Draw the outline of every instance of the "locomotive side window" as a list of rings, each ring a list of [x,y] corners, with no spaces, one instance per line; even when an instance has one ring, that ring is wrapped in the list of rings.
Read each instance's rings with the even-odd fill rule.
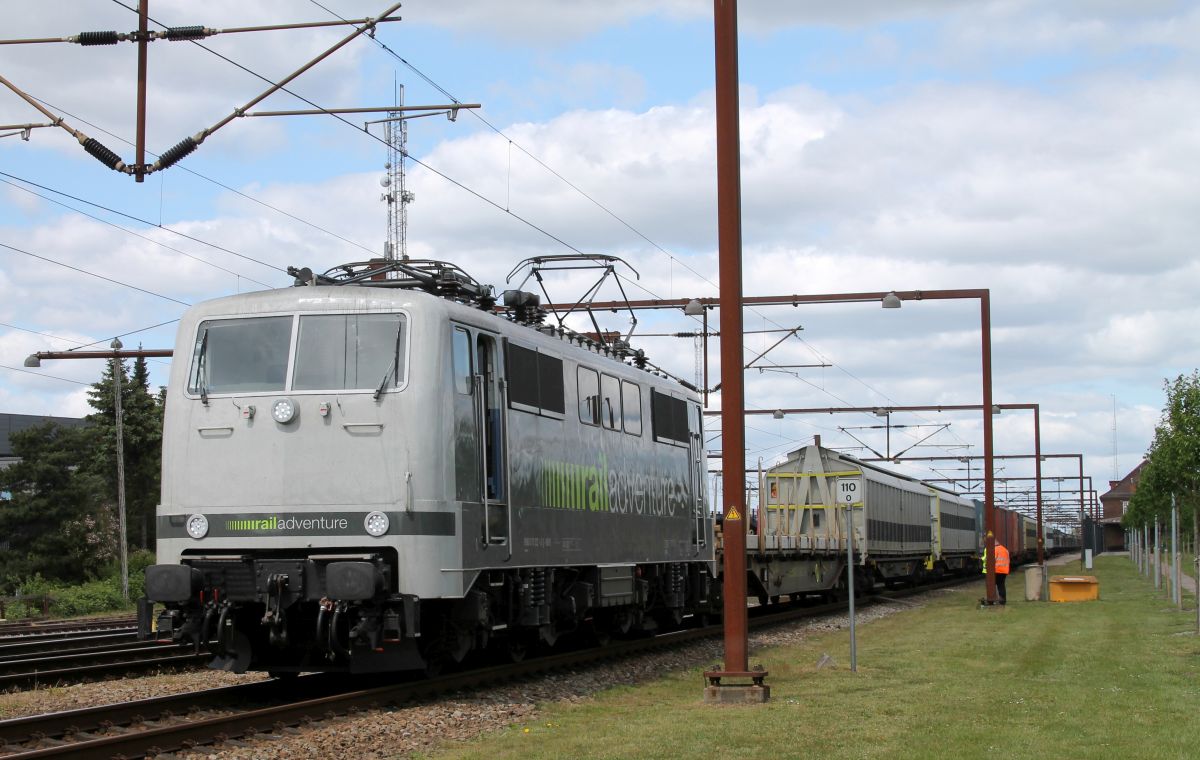
[[[539,383],[537,361],[537,352],[510,342],[506,354],[507,362],[508,394],[511,407],[536,412],[539,408]]]
[[[539,352],[538,357],[539,398],[542,413],[560,417],[565,416],[565,397],[563,364],[561,359]]]
[[[578,398],[578,408],[580,421],[589,425],[598,425],[600,420],[599,374],[594,370],[581,366],[577,368]]]
[[[688,444],[688,420],[686,404],[682,399],[669,396],[651,388],[651,406],[652,422],[654,439],[660,442],[683,445]]]
[[[620,405],[620,383],[618,378],[605,374],[601,376],[601,421],[604,428],[612,430],[621,430],[622,416]]]
[[[642,405],[640,391],[640,387],[635,383],[627,381],[621,381],[622,396],[621,394],[623,426],[626,433],[640,437],[642,429]]]
[[[565,406],[562,360],[508,341],[506,353],[509,407],[519,410],[559,418],[563,417]]]
[[[453,330],[452,343],[452,360],[455,389],[459,394],[470,395],[472,391],[472,378],[473,374],[472,367],[471,344],[469,332],[465,328],[457,327]]]
[[[282,391],[285,387],[292,322],[291,316],[207,320],[199,324],[189,377],[188,392],[198,394]]]

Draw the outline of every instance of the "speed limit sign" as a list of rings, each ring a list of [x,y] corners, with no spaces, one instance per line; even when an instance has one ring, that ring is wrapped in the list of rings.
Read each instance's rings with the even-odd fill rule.
[[[837,479],[837,493],[838,503],[847,506],[862,502],[862,477],[843,477]]]

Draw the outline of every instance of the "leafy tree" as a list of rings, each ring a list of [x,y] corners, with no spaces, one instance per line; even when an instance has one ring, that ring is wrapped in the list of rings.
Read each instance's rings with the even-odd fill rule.
[[[119,363],[121,373],[127,526],[130,544],[146,549],[154,545],[155,529],[154,518],[160,492],[162,428],[164,393],[151,395],[148,370],[145,358],[139,357],[133,363],[132,376],[128,373],[124,362]],[[88,468],[105,481],[104,494],[109,495],[115,511],[117,488],[115,411],[115,401],[112,362],[107,362],[101,378],[89,392],[89,403],[96,412],[88,417],[95,439],[93,454],[88,463]]]
[[[0,505],[0,540],[7,545],[0,553],[0,585],[10,592],[23,580],[39,574],[47,578],[74,581],[98,577],[116,554],[114,519],[100,497],[104,484],[91,471],[79,465],[88,459],[93,442],[93,432],[86,427],[74,428],[49,423],[11,434],[13,450],[22,460],[0,472],[0,490],[11,493],[11,499]]]
[[[1169,520],[1172,494],[1176,500],[1183,521],[1190,523],[1194,513],[1200,506],[1200,370],[1195,370],[1189,375],[1181,375],[1173,380],[1164,382],[1167,401],[1138,484],[1123,522],[1126,527],[1136,527]]]

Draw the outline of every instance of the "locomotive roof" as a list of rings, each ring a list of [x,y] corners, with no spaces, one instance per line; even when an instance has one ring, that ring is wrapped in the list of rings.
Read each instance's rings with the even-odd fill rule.
[[[487,323],[490,328],[532,344],[554,345],[555,350],[577,357],[590,356],[592,361],[608,362],[655,377],[656,373],[623,361],[621,356],[571,331],[513,321],[489,309],[482,309],[416,289],[370,287],[354,285],[308,285],[242,293],[201,302],[189,308],[180,324],[179,344],[187,344],[194,323],[213,318],[301,311],[385,311],[403,308],[440,312],[455,319],[478,324]],[[660,377],[664,383],[694,390],[688,384],[669,377]]]

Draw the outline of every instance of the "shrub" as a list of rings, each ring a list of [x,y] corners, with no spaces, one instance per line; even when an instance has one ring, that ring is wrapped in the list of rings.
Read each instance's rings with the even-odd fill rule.
[[[111,612],[127,611],[144,592],[144,569],[156,560],[152,551],[140,550],[129,554],[129,605],[122,600],[119,565],[108,570],[103,578],[79,584],[63,584],[49,581],[37,574],[16,584],[17,595],[21,597],[40,597],[45,594],[52,598],[50,614],[57,617],[69,617]],[[6,616],[9,620],[40,616],[42,612],[39,599],[7,604]]]

